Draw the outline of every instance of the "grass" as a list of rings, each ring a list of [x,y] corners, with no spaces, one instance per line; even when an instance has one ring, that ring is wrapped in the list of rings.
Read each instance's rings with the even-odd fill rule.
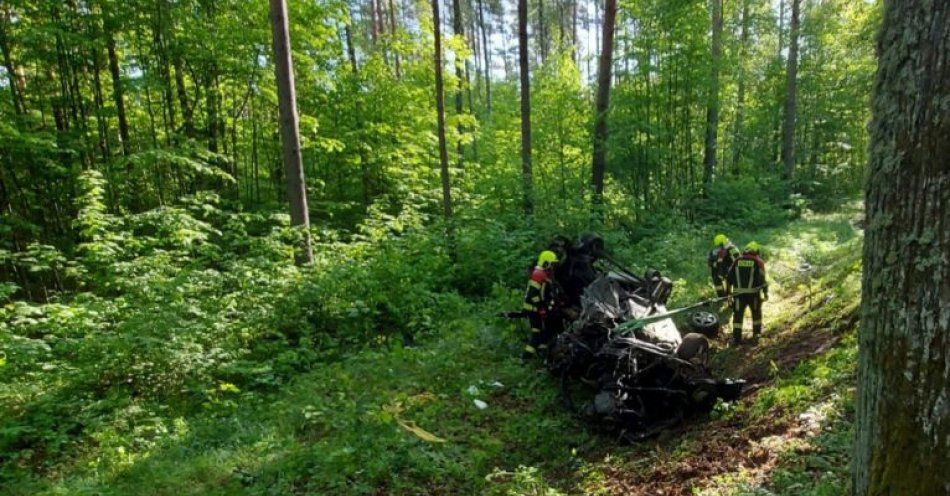
[[[845,490],[856,343],[850,318],[857,305],[860,266],[853,260],[861,239],[850,222],[859,212],[853,207],[839,214],[806,217],[785,225],[732,236],[740,243],[753,239],[765,244],[773,281],[772,300],[766,306],[767,332],[757,347],[726,349],[717,342],[716,369],[754,379],[758,390],[737,404],[718,406],[712,417],[640,445],[621,445],[569,415],[559,401],[556,382],[538,367],[521,365],[517,358],[524,330],[518,324],[494,318],[497,312],[515,307],[521,290],[497,290],[493,297],[479,301],[458,301],[458,316],[441,324],[441,333],[410,348],[382,339],[376,347],[315,367],[272,393],[248,393],[226,383],[209,392],[202,412],[186,417],[169,417],[154,405],[143,410],[135,402],[98,430],[96,440],[65,463],[8,481],[3,494],[147,494],[180,496],[194,494],[487,494],[491,495],[620,494],[634,481],[679,484],[701,494],[840,494]],[[617,256],[643,267],[656,266],[680,279],[671,308],[711,294],[704,261],[711,233],[692,228],[618,247]],[[728,431],[749,440],[742,459],[755,459],[754,450],[767,452],[759,469],[734,467],[677,481],[678,470],[701,459],[711,433]],[[801,428],[801,416],[820,406],[818,425],[806,433],[776,430]],[[803,261],[816,268],[814,272],[798,271]]]

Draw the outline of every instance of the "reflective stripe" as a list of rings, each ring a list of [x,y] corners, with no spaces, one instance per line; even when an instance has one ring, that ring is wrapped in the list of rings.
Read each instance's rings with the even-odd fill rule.
[[[538,303],[541,301],[541,297],[540,296],[536,296],[531,299],[532,302]]]
[[[538,349],[543,350],[548,348],[548,345],[546,344],[540,344],[538,347]]]
[[[541,329],[535,328],[531,328],[531,332],[534,333],[540,333],[541,331]]]
[[[535,348],[530,345],[526,345],[524,349],[524,351],[530,353],[534,353],[536,352]]]
[[[760,326],[762,325],[762,321],[753,321],[753,325],[756,326]]]
[[[756,293],[760,290],[758,289],[738,287],[734,288],[733,293],[737,295],[744,294],[752,294]]]
[[[526,310],[536,310],[536,308],[535,306],[530,304],[531,303],[524,303],[523,305],[523,309]]]
[[[736,330],[742,330],[742,324],[734,324],[733,329]]]
[[[530,286],[541,290],[542,284],[533,280],[529,280],[528,284]]]

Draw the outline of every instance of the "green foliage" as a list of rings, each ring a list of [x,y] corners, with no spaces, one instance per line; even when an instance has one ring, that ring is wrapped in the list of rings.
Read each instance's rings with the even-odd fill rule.
[[[809,4],[803,15],[798,142],[800,174],[791,186],[780,180],[775,166],[785,73],[778,42],[784,35],[768,2],[750,1],[751,45],[738,46],[739,3],[726,3],[718,163],[708,197],[700,197],[702,140],[709,89],[708,10],[703,2],[624,0],[618,30],[604,206],[590,205],[593,55],[587,45],[569,46],[565,5],[531,11],[534,214],[522,213],[520,87],[493,45],[491,112],[484,91],[485,69],[472,63],[485,49],[464,36],[446,37],[445,60],[464,71],[446,70],[446,96],[462,92],[462,111],[449,104],[447,134],[455,218],[442,220],[432,59],[432,19],[427,5],[399,2],[385,29],[340,0],[289,1],[301,139],[315,260],[311,267],[293,266],[294,231],[286,209],[270,31],[266,2],[177,0],[153,2],[6,0],[0,20],[0,257],[0,485],[16,494],[131,492],[178,494],[191,485],[204,493],[416,493],[561,494],[549,474],[577,461],[590,436],[560,411],[548,379],[511,361],[521,337],[515,323],[489,321],[488,315],[517,307],[527,267],[553,235],[598,231],[616,256],[638,272],[654,267],[678,278],[674,304],[709,296],[704,256],[714,233],[728,232],[740,245],[754,238],[765,244],[770,264],[832,266],[846,284],[820,292],[836,297],[824,312],[840,312],[855,293],[854,233],[848,224],[815,220],[812,212],[841,208],[860,186],[867,147],[867,93],[874,68],[872,34],[880,15],[878,3],[834,1]],[[828,386],[845,380],[849,353],[837,350],[784,376],[752,405],[717,408],[719,418],[808,406]],[[504,2],[485,1],[491,44],[511,36]],[[789,292],[812,292],[810,276],[779,267],[780,284]],[[464,391],[472,384],[487,392],[488,411],[476,410]],[[448,443],[428,443],[402,424],[429,429]],[[473,2],[461,2],[463,22],[478,27]],[[783,488],[797,488],[803,476],[791,469]],[[543,31],[552,50],[534,58]],[[736,102],[739,83],[746,85],[743,107]],[[795,246],[794,256],[768,249]]]

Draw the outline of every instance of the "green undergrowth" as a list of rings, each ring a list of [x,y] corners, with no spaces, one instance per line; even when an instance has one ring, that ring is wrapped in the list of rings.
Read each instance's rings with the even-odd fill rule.
[[[622,446],[566,413],[557,395],[557,384],[538,367],[517,361],[525,330],[522,323],[497,319],[498,312],[517,308],[529,260],[554,232],[576,233],[589,227],[579,213],[536,225],[518,218],[474,218],[456,231],[454,264],[424,201],[397,214],[376,211],[357,233],[316,232],[316,264],[310,269],[293,268],[289,247],[294,235],[283,218],[228,210],[214,197],[197,197],[163,211],[118,218],[103,211],[92,177],[81,221],[85,242],[76,253],[35,258],[36,269],[64,279],[72,292],[51,295],[45,303],[8,302],[0,320],[0,486],[9,494],[545,494],[595,491],[597,479],[608,483],[613,473],[594,469],[655,457],[650,445]],[[711,224],[661,222],[649,228],[619,226],[602,232],[615,255],[637,271],[654,266],[677,279],[672,307],[710,296],[704,259],[714,233],[725,230],[739,244],[754,239],[763,244],[775,278],[770,326],[792,336],[812,330],[794,319],[802,305],[814,305],[813,317],[835,336],[835,317],[853,310],[856,298],[830,275],[853,286],[855,265],[836,262],[860,246],[852,222],[860,212],[852,205],[835,214],[803,214],[796,219],[764,202],[754,218]],[[752,398],[715,415],[766,416],[781,408],[790,415],[822,399],[848,376],[839,374],[854,343],[843,330],[827,352],[769,374],[770,383]],[[778,363],[769,350],[783,346],[779,332],[755,349],[721,351],[717,363]],[[817,270],[806,279],[796,268],[805,260]],[[688,435],[673,451],[690,457]],[[798,370],[823,356],[828,362]],[[798,465],[787,465],[792,481]]]

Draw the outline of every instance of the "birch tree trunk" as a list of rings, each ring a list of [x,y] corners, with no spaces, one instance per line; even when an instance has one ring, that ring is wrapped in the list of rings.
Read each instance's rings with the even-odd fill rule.
[[[298,264],[310,264],[313,260],[309,227],[309,215],[299,133],[299,120],[297,110],[287,7],[285,0],[270,0],[270,13],[272,25],[280,122],[280,127],[287,192],[291,208],[291,221],[293,226],[301,228],[301,245],[294,255]]]
[[[871,145],[866,197],[867,232],[865,238],[853,485],[855,495],[950,495],[950,161],[950,43],[950,4],[942,0],[891,0],[884,3],[883,25],[878,38],[879,65],[872,100]]]

